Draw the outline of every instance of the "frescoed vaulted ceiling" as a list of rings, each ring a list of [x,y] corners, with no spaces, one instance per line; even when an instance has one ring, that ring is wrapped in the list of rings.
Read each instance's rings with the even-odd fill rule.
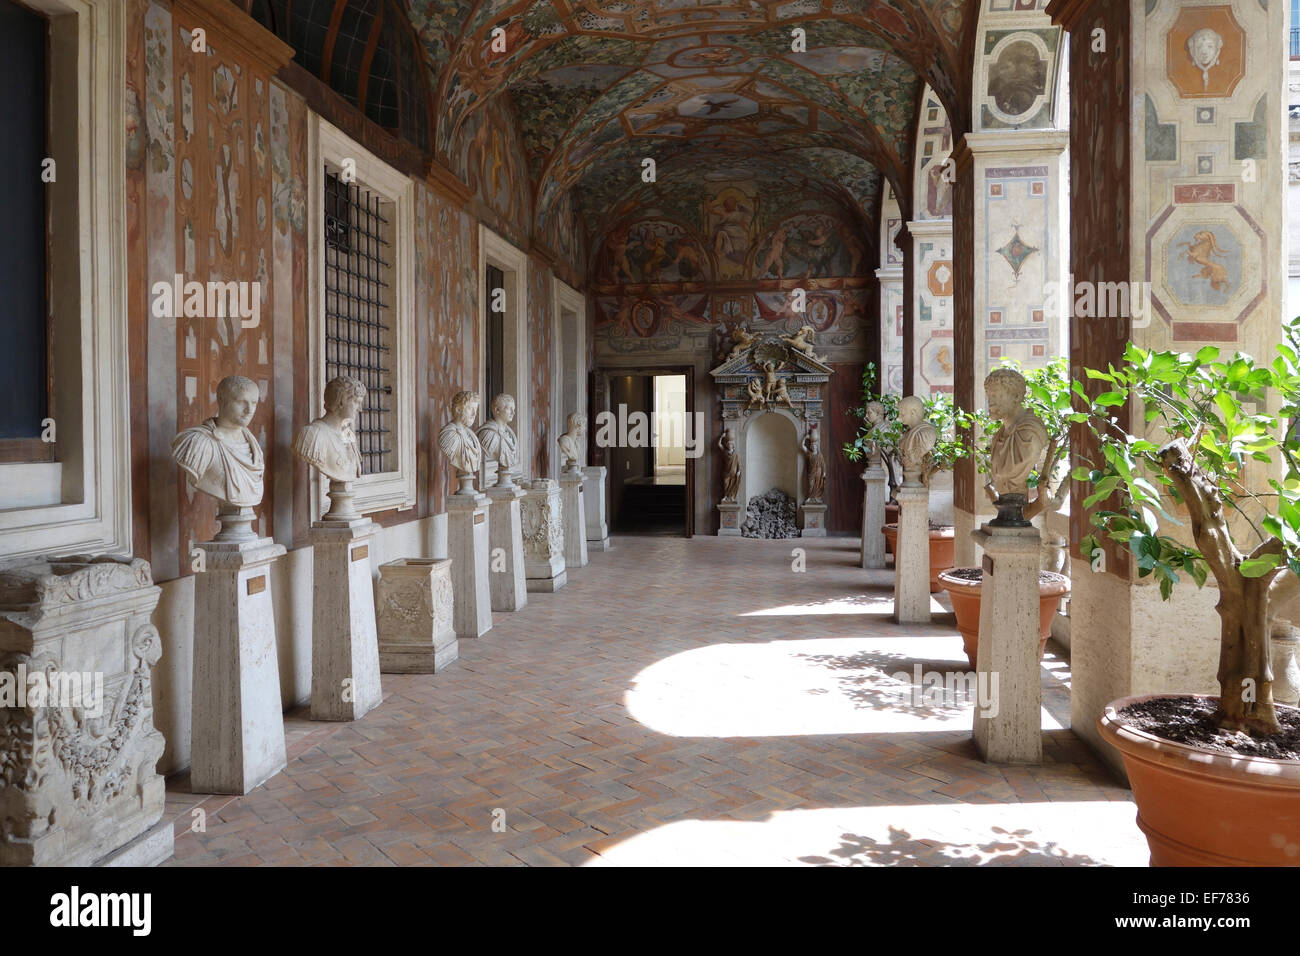
[[[423,46],[435,95],[436,151],[462,177],[477,114],[493,102],[507,102],[519,122],[535,230],[544,234],[554,217],[574,208],[593,241],[645,203],[661,204],[665,195],[692,203],[729,174],[770,188],[830,198],[867,223],[875,222],[884,180],[893,184],[907,213],[911,200],[911,156],[921,89],[928,83],[947,108],[955,127],[965,127],[969,101],[963,60],[975,17],[974,0],[475,0],[406,0],[412,25]],[[642,181],[645,159],[655,159],[657,184]],[[805,32],[796,44],[795,26]]]

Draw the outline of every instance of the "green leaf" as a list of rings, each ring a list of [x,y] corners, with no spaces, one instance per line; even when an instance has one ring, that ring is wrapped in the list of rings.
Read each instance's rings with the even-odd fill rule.
[[[1247,559],[1242,562],[1238,569],[1243,577],[1252,578],[1260,577],[1276,568],[1281,560],[1281,555],[1268,554],[1259,558]]]
[[[1094,404],[1103,407],[1109,407],[1122,406],[1126,400],[1126,394],[1120,391],[1108,391],[1100,395],[1094,400]]]
[[[1195,361],[1199,364],[1204,364],[1212,362],[1217,359],[1220,353],[1220,348],[1213,346],[1205,346],[1198,350],[1195,357]]]

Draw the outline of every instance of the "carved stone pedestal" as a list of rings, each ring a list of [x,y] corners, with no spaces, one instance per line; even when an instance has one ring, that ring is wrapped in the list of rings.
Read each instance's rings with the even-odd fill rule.
[[[151,671],[161,655],[161,639],[150,619],[162,591],[152,583],[149,563],[139,559],[119,561],[76,557],[0,572],[0,771],[0,866],[40,865],[61,866],[109,865],[138,844],[145,848],[133,856],[133,865],[154,865],[172,856],[172,822],[162,822],[165,783],[155,770],[165,742],[153,725]]]
[[[825,523],[827,505],[819,502],[805,502],[799,506],[799,525],[802,537],[825,537],[827,533]]]
[[[886,547],[883,534],[880,529],[884,526],[886,514],[885,507],[888,494],[887,475],[884,468],[877,462],[873,462],[862,474],[864,485],[864,500],[861,542],[861,567],[865,569],[877,569],[886,567]]]
[[[552,479],[535,479],[529,485],[528,491],[522,501],[522,528],[526,583],[529,592],[554,592],[563,587],[567,579],[560,485]]]
[[[605,481],[607,470],[604,466],[585,466],[583,469],[584,483],[583,487],[586,513],[586,538],[589,551],[605,551],[611,548],[606,515],[606,490]]]
[[[286,766],[286,755],[274,618],[270,587],[271,565],[286,549],[267,537],[248,542],[199,542],[205,570],[195,575],[191,750],[191,790],[196,793],[247,794]]]
[[[719,525],[718,536],[741,536],[740,528],[743,509],[739,503],[723,501],[718,504],[719,518]]]
[[[997,527],[987,523],[971,534],[984,553],[978,649],[977,687],[991,698],[987,706],[976,705],[973,730],[974,743],[984,760],[994,763],[1019,764],[1041,763],[1042,755],[1040,663],[1039,656],[1040,612],[1038,580],[1041,539],[1039,531],[1032,527]]]
[[[311,720],[358,720],[382,701],[379,658],[374,603],[374,589],[370,568],[370,551],[376,527],[367,517],[348,521],[322,520],[313,523],[309,534],[314,548]]]
[[[448,559],[400,559],[381,565],[376,606],[380,670],[384,673],[437,673],[458,659],[458,642],[453,624],[452,560]]]
[[[489,572],[491,605],[492,611],[516,611],[527,605],[527,595],[522,536],[522,511],[520,502],[526,491],[514,484],[508,487],[490,487],[485,492],[491,501],[489,516]]]
[[[559,479],[561,490],[565,563],[568,568],[583,568],[589,563],[588,559],[585,504],[583,489],[584,479],[581,473],[564,472]]]
[[[449,554],[452,561],[453,601],[453,627],[459,639],[477,638],[493,627],[489,577],[489,497],[479,493],[449,495],[446,500]]]
[[[897,623],[926,623],[931,620],[930,601],[929,536],[929,488],[923,484],[906,482],[898,489],[897,498],[900,508],[898,536],[895,555],[894,618]]]

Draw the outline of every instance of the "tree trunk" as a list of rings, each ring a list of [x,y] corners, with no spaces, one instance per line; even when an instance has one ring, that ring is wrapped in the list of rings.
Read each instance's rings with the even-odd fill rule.
[[[1220,686],[1220,706],[1215,722],[1222,728],[1266,735],[1279,732],[1280,728],[1275,711],[1271,688],[1272,680],[1270,638],[1267,592],[1267,578],[1246,578],[1234,572],[1235,580],[1219,581],[1220,599],[1216,609],[1221,617],[1221,648],[1218,675]]]

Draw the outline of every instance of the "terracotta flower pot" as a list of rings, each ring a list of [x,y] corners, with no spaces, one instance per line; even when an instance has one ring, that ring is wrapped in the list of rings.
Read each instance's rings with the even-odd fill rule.
[[[954,529],[949,527],[929,530],[930,593],[938,593],[942,588],[938,579],[940,572],[953,566],[955,539]],[[897,554],[896,549],[898,530],[897,523],[883,525],[882,530],[886,540],[887,553]]]
[[[900,511],[900,506],[895,503],[887,503],[885,507],[886,522],[894,526],[895,532],[893,538],[886,534],[886,554],[895,554],[894,547],[896,539],[896,529]]]
[[[1206,696],[1157,694],[1122,698],[1109,703],[1097,724],[1103,739],[1120,750],[1138,808],[1137,824],[1147,837],[1153,866],[1300,866],[1300,761],[1229,755],[1167,740],[1127,724],[1118,712],[1131,704],[1156,698]],[[1278,711],[1295,709],[1278,704]]]
[[[937,575],[939,583],[949,595],[963,641],[963,646],[971,668],[976,669],[982,587],[982,580],[971,580],[953,573],[960,571],[982,571],[978,568],[952,568]],[[1040,627],[1039,658],[1043,653],[1051,633],[1051,626],[1061,598],[1070,591],[1070,582],[1066,576],[1053,572],[1040,572],[1039,588],[1040,602]]]

